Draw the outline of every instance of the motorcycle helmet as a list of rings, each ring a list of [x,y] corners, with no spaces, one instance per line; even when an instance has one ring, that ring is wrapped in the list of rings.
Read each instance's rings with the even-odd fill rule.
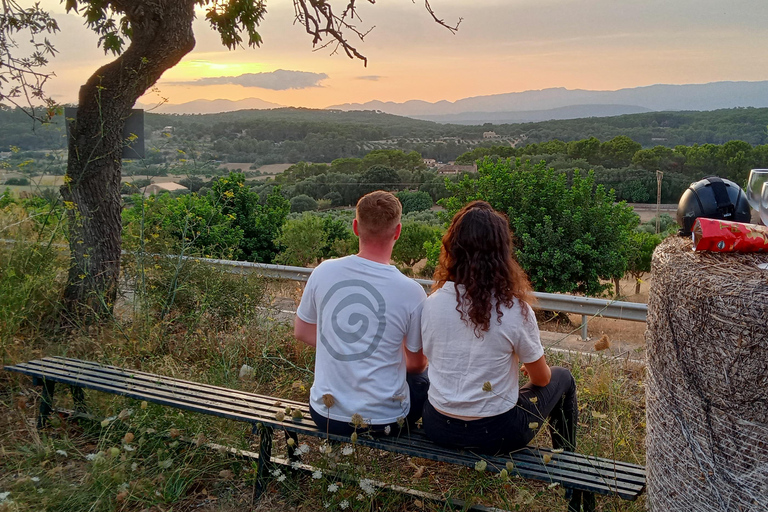
[[[691,184],[689,188],[684,192],[679,201],[677,213],[677,222],[681,228],[679,232],[681,236],[690,236],[695,220],[699,217],[740,222],[751,222],[751,213],[749,203],[743,190],[735,183],[727,179],[711,176]]]

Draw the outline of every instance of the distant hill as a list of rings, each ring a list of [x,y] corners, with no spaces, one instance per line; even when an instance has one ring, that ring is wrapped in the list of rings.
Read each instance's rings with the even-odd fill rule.
[[[768,81],[753,82],[716,82],[704,84],[672,85],[657,85],[622,89],[614,91],[571,90],[564,88],[556,88],[464,98],[453,102],[443,100],[435,103],[413,100],[402,103],[376,101],[335,105],[328,108],[347,110],[377,110],[398,115],[448,122],[475,123],[498,122],[497,113],[504,113],[506,122],[512,112],[527,112],[525,121],[538,121],[567,118],[551,116],[596,117],[606,114],[606,105],[655,111],[675,111],[688,110],[705,111],[741,107],[768,107]],[[569,114],[558,109],[578,107]],[[540,118],[533,115],[539,110]]]
[[[137,104],[135,108],[151,109],[151,111],[157,113],[180,114],[202,114],[226,112],[248,109],[269,109],[283,107],[281,105],[256,98],[248,98],[240,100],[217,99],[213,100],[201,99],[179,104],[163,104],[156,108],[152,105],[146,104]]]
[[[411,116],[414,118],[443,123],[450,123],[466,125],[477,125],[486,123],[503,124],[538,122],[546,120],[561,120],[594,117],[605,117],[652,112],[649,108],[627,105],[575,105],[546,110],[519,111],[507,112],[466,112],[458,114],[432,115],[425,115]]]

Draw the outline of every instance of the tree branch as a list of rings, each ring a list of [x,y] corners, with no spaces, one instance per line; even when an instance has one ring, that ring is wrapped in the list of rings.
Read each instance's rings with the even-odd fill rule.
[[[359,0],[349,0],[346,6],[340,14],[334,12],[329,0],[293,0],[294,5],[296,22],[304,26],[307,33],[313,37],[313,45],[316,51],[332,46],[334,47],[332,54],[336,54],[341,47],[348,57],[360,59],[367,65],[367,58],[358,51],[356,47],[346,38],[345,33],[352,33],[362,41],[376,27],[371,27],[365,30],[360,29],[354,24],[355,20],[362,21],[357,12],[357,4]],[[425,7],[435,22],[444,27],[454,34],[458,31],[462,18],[453,26],[448,25],[444,20],[437,17],[428,0],[425,0]],[[366,0],[372,5],[376,0]]]

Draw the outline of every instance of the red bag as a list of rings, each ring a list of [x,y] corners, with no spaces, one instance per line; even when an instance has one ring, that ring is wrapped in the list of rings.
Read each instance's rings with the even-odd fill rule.
[[[718,252],[759,252],[768,251],[768,227],[759,225],[704,218],[697,218],[692,231],[694,250],[699,251],[704,250]]]

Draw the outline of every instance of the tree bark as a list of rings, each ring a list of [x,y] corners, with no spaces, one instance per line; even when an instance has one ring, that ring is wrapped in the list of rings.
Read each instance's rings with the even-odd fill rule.
[[[122,137],[124,123],[136,101],[159,79],[163,72],[177,64],[195,45],[192,24],[194,17],[194,0],[135,0],[124,7],[132,30],[131,44],[117,59],[97,70],[80,89],[77,117],[70,124],[67,173],[61,192],[68,210],[70,257],[68,282],[64,295],[65,309],[72,320],[86,321],[112,311],[116,295],[120,269],[121,241],[121,153],[125,142]]]

